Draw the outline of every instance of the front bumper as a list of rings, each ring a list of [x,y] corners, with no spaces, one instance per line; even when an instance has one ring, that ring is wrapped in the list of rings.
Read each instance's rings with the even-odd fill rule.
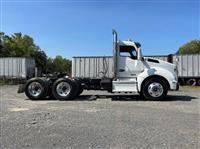
[[[170,85],[170,90],[177,91],[179,90],[179,85],[177,81],[172,81]]]

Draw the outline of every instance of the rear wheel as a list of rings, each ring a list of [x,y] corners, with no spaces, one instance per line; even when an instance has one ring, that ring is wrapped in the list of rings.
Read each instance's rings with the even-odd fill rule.
[[[30,80],[29,80],[26,85],[25,88],[25,93],[27,97],[33,100],[35,100],[45,98],[47,91],[46,83],[43,79],[39,78],[35,78]]]
[[[168,90],[168,88],[166,83],[162,78],[156,79],[158,78],[152,78],[144,82],[144,84],[142,88],[142,93],[145,99],[154,100],[161,100],[165,98],[167,94]]]
[[[73,82],[70,80],[65,78],[61,78],[54,82],[52,89],[52,92],[55,98],[59,100],[66,100],[73,99],[74,94],[74,90],[75,86]]]

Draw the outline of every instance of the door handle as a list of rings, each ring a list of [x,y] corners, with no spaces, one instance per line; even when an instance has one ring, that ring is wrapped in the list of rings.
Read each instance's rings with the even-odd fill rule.
[[[119,69],[119,72],[124,72],[126,70],[122,69]]]

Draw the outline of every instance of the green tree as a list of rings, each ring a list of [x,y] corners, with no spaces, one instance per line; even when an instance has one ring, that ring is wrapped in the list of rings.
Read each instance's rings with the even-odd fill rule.
[[[58,57],[57,55],[53,61],[53,66],[52,64],[53,68],[53,72],[57,72],[70,74],[71,70],[71,61],[67,59],[62,57],[63,56],[58,55]]]
[[[177,54],[200,54],[200,40],[193,40],[190,42],[185,44],[178,49]]]
[[[53,59],[52,58],[48,58],[46,64],[46,73],[53,73],[54,72]]]
[[[36,62],[36,66],[42,69],[43,73],[46,69],[46,67],[47,57],[44,51],[43,51],[39,49],[35,50],[32,54],[31,52],[30,57],[33,57],[34,58]]]
[[[1,57],[5,56],[9,56],[10,55],[10,51],[9,48],[10,46],[9,47],[10,44],[11,38],[8,36],[4,34],[6,33],[0,32],[0,55]]]
[[[35,44],[33,38],[27,35],[22,35],[22,33],[14,33],[13,35],[9,36],[2,32],[0,32],[0,56],[3,57],[32,57],[34,58],[36,62],[36,66],[41,68],[43,71],[45,70],[47,57],[44,51],[41,50],[40,47]]]
[[[56,56],[55,59],[49,58],[47,58],[47,56],[44,51],[41,50],[40,47],[35,44],[33,38],[27,35],[23,35],[22,33],[14,33],[13,35],[9,36],[2,32],[0,32],[0,57],[30,57],[34,58],[36,62],[36,66],[40,68],[40,70],[41,68],[43,73],[52,73],[57,72],[70,74],[71,70],[71,61],[61,56]]]

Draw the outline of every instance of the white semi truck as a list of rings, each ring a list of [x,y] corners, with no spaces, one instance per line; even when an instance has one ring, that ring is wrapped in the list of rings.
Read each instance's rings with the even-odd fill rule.
[[[142,57],[141,46],[138,42],[134,42],[130,40],[124,41],[118,40],[117,31],[113,30],[113,73],[112,77],[108,77],[102,76],[101,78],[85,77],[69,77],[60,75],[55,77],[49,77],[33,78],[27,81],[26,84],[20,85],[18,93],[22,93],[25,92],[26,96],[31,99],[40,99],[49,96],[53,97],[59,100],[66,100],[73,99],[81,94],[84,89],[89,90],[106,90],[112,93],[124,93],[137,92],[144,98],[150,100],[161,100],[165,98],[167,94],[168,90],[177,90],[179,89],[177,73],[177,65],[173,64],[160,60],[149,58]]]

